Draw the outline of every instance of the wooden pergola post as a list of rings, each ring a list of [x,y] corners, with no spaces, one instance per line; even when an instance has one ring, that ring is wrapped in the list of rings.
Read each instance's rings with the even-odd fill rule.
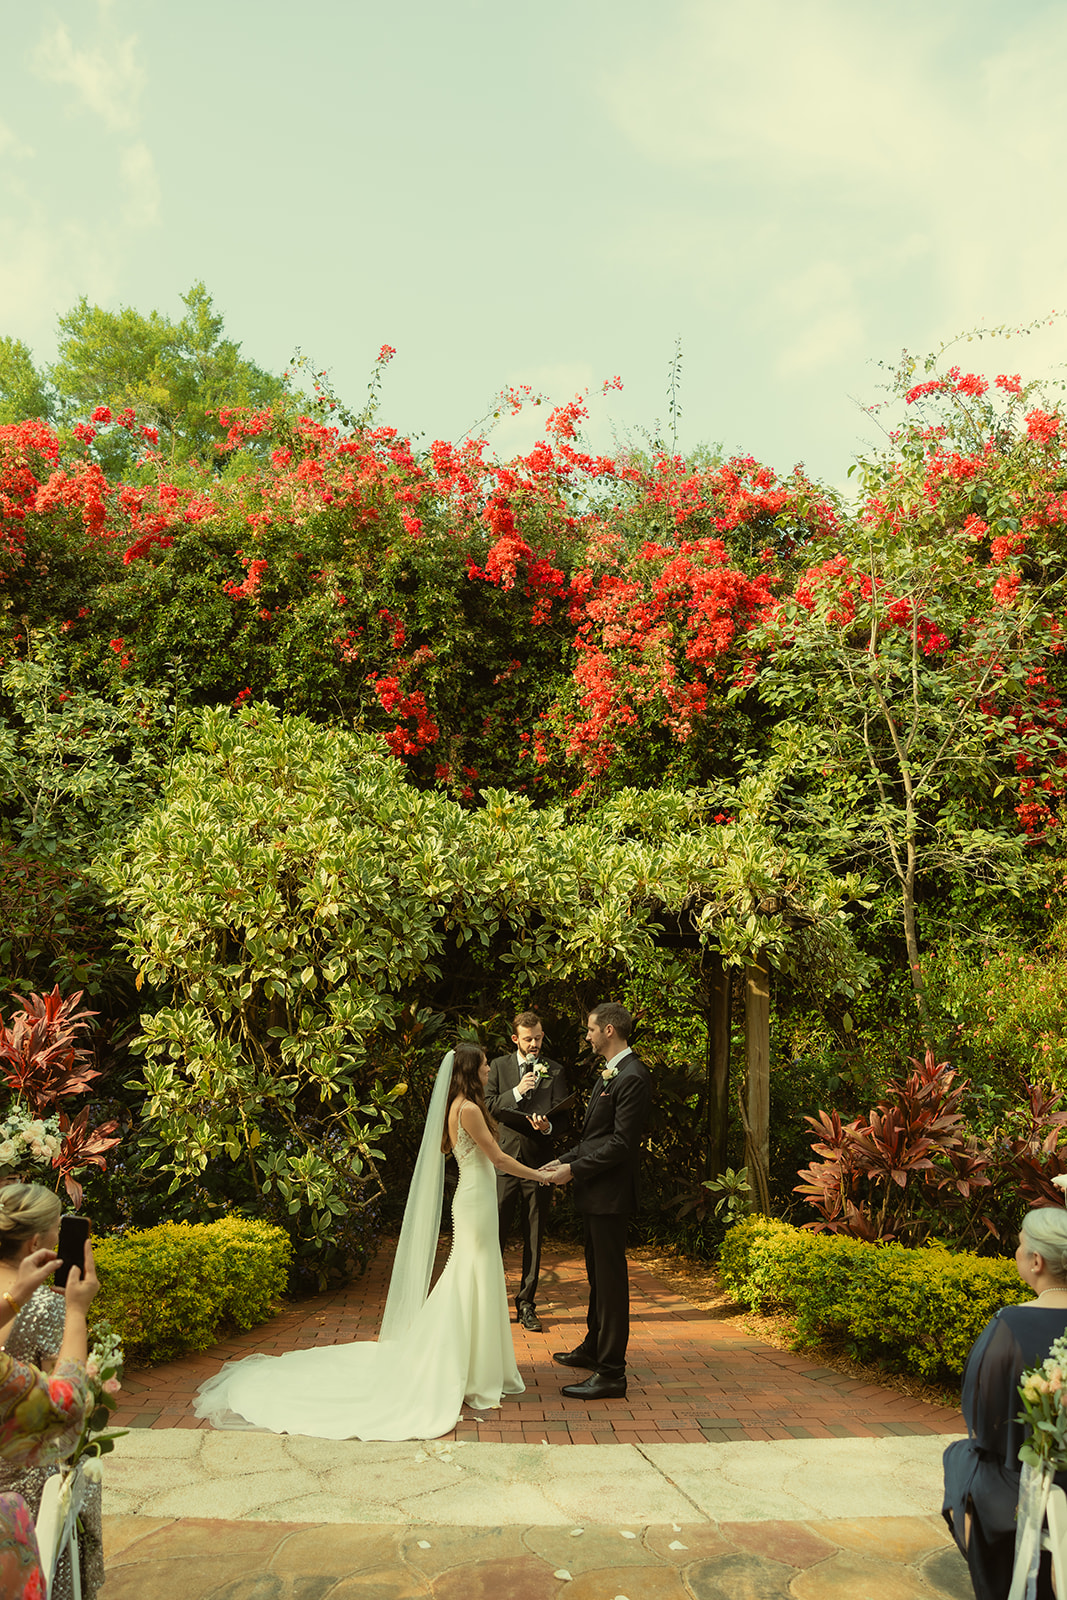
[[[720,1177],[727,1167],[729,1120],[729,1095],[731,1020],[731,975],[719,956],[707,954],[708,983],[705,1022],[708,1034],[707,1081],[706,1177]]]
[[[745,1045],[746,1079],[741,1109],[745,1133],[746,1164],[749,1178],[749,1205],[752,1212],[769,1213],[770,1101],[770,984],[768,966],[748,965],[745,971]]]

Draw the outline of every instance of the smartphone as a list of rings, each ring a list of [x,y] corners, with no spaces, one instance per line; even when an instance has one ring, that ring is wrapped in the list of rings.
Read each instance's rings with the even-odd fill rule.
[[[60,1221],[57,1251],[61,1258],[60,1264],[53,1276],[52,1282],[57,1287],[65,1287],[71,1268],[76,1265],[84,1276],[84,1247],[90,1232],[90,1218],[72,1214],[64,1214]]]

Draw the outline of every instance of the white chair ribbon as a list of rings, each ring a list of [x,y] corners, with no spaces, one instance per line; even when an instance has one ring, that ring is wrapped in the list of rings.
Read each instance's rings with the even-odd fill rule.
[[[1053,1483],[1053,1472],[1046,1466],[1037,1469],[1024,1462],[1021,1470],[1020,1487],[1018,1503],[1015,1557],[1012,1579],[1008,1600],[1036,1600],[1036,1586],[1042,1548],[1042,1539],[1050,1491]]]
[[[70,1549],[73,1600],[82,1600],[78,1531],[77,1522],[86,1493],[86,1479],[81,1467],[64,1467],[46,1481],[35,1525],[37,1543],[46,1585],[46,1600],[51,1591],[57,1565],[65,1549]]]

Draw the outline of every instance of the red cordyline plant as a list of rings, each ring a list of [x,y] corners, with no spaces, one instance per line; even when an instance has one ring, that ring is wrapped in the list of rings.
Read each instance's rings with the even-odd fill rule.
[[[953,1213],[965,1212],[963,1234],[983,1229],[988,1236],[999,1233],[994,1221],[984,1215],[974,1215],[973,1195],[990,1185],[993,1153],[967,1134],[959,1103],[969,1087],[966,1079],[956,1083],[956,1071],[927,1051],[923,1062],[910,1058],[915,1069],[906,1079],[889,1082],[886,1097],[866,1118],[844,1124],[836,1112],[805,1118],[817,1136],[811,1148],[822,1159],[799,1172],[803,1182],[795,1187],[821,1214],[820,1220],[805,1225],[815,1230],[849,1234],[860,1239],[918,1243],[943,1228]]]
[[[88,1106],[71,1119],[60,1104],[66,1097],[86,1093],[101,1073],[90,1065],[91,1052],[77,1042],[95,1012],[78,1009],[82,990],[64,1000],[56,986],[49,995],[34,994],[20,1003],[8,1027],[0,1020],[0,1073],[16,1099],[40,1120],[56,1115],[63,1144],[51,1165],[61,1176],[73,1206],[80,1206],[84,1188],[73,1175],[92,1167],[106,1171],[105,1152],[119,1143],[117,1122],[112,1120],[90,1129]]]
[[[1045,1204],[1063,1206],[1063,1192],[1053,1184],[1053,1179],[1067,1172],[1067,1162],[1059,1150],[1067,1122],[1061,1094],[1038,1086],[1030,1086],[1025,1103],[1000,1144],[1001,1159],[1011,1170],[1011,1175],[1018,1193],[1035,1207]]]

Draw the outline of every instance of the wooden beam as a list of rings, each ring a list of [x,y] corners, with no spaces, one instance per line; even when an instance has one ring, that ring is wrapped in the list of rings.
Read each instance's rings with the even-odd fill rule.
[[[726,1170],[728,1149],[730,1055],[731,1031],[731,975],[718,956],[709,953],[705,958],[708,985],[705,1018],[708,1035],[707,1092],[706,1178],[718,1177]]]
[[[769,1149],[770,1025],[770,985],[768,968],[749,965],[745,972],[745,1038],[746,1082],[742,1107],[746,1138],[746,1164],[749,1176],[750,1211],[769,1212]]]

